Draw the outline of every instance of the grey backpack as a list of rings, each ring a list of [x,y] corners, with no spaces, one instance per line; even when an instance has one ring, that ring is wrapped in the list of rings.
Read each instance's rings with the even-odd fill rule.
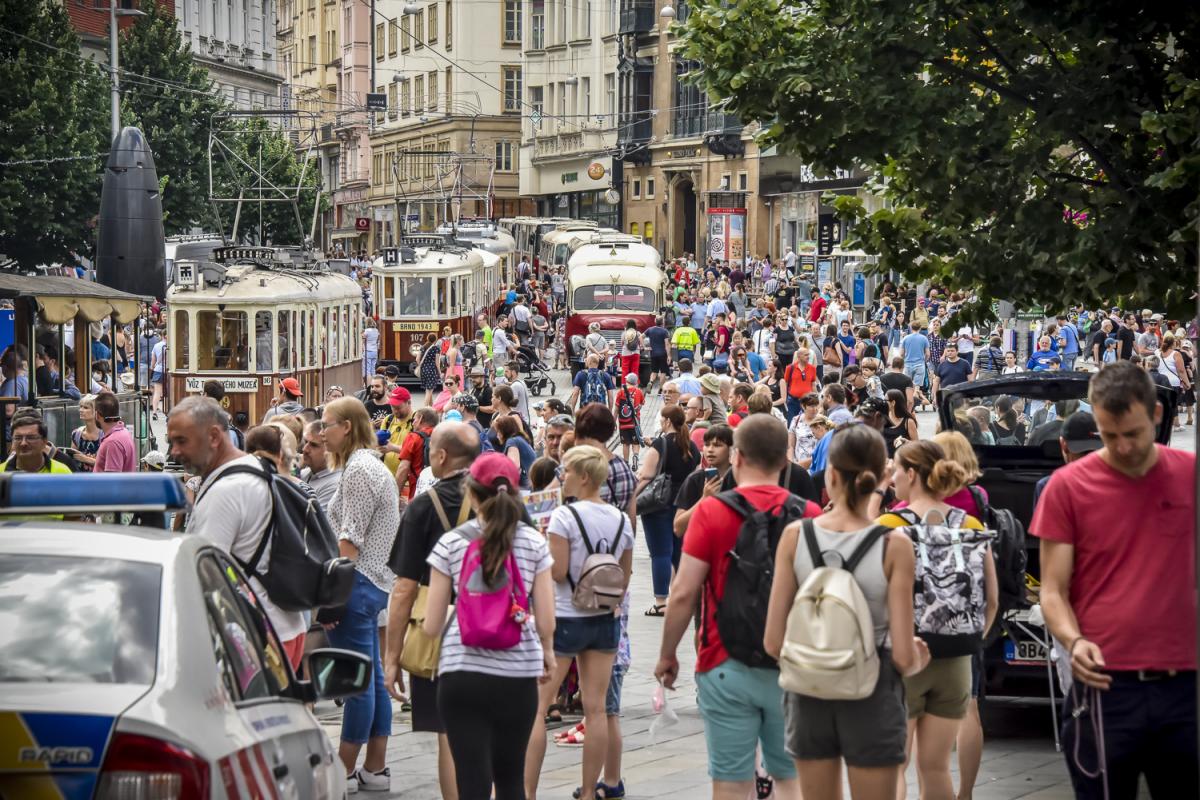
[[[966,512],[953,507],[947,516],[932,510],[923,520],[907,508],[896,513],[910,525],[903,529],[913,542],[916,557],[914,591],[914,619],[917,633],[927,642],[932,656],[943,658],[976,653],[982,641],[986,615],[985,564],[992,535],[987,531],[963,528]]]
[[[568,569],[567,579],[573,591],[572,604],[581,611],[614,611],[621,605],[625,592],[625,573],[616,557],[612,552],[624,529],[626,516],[621,513],[621,521],[615,537],[611,543],[602,539],[594,546],[587,533],[580,515],[573,506],[566,506],[575,520],[588,554],[583,562],[578,579],[573,579]]]

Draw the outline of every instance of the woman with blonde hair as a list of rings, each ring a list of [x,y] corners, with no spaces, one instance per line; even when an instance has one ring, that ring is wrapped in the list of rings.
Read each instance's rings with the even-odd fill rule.
[[[327,634],[331,646],[361,652],[372,659],[374,672],[372,689],[345,701],[339,755],[350,779],[366,791],[390,791],[390,773],[386,765],[387,742],[391,732],[391,703],[383,679],[377,621],[380,611],[385,608],[395,576],[387,564],[400,520],[398,491],[395,479],[376,453],[377,442],[366,407],[356,397],[343,397],[326,405],[320,419],[330,468],[343,471],[327,513],[339,541],[340,554],[356,562],[355,582],[342,617]],[[358,754],[365,743],[367,751],[362,767],[356,769]]]
[[[103,433],[96,420],[95,403],[96,395],[88,393],[79,400],[79,414],[80,420],[83,424],[73,430],[70,436],[72,444],[72,455],[83,468],[82,471],[92,472]]]
[[[463,386],[465,381],[463,347],[464,340],[462,334],[454,334],[449,337],[449,345],[445,352],[445,364],[443,376],[443,382],[452,378],[457,378],[457,383],[459,387]]]

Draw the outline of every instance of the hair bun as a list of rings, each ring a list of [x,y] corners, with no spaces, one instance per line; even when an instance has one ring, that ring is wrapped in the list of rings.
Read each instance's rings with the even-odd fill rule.
[[[874,472],[865,470],[858,473],[854,481],[856,495],[862,496],[874,492],[879,483],[878,477]]]

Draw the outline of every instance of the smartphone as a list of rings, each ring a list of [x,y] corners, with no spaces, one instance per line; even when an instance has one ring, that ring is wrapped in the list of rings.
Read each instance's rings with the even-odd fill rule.
[[[705,482],[710,481],[716,477],[718,473],[718,468],[705,468]]]

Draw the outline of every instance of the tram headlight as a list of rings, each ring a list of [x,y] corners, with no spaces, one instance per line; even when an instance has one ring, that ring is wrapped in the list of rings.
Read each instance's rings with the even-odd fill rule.
[[[415,343],[410,346],[409,352],[411,356],[415,359],[420,357],[421,351],[422,349],[420,344]]]

